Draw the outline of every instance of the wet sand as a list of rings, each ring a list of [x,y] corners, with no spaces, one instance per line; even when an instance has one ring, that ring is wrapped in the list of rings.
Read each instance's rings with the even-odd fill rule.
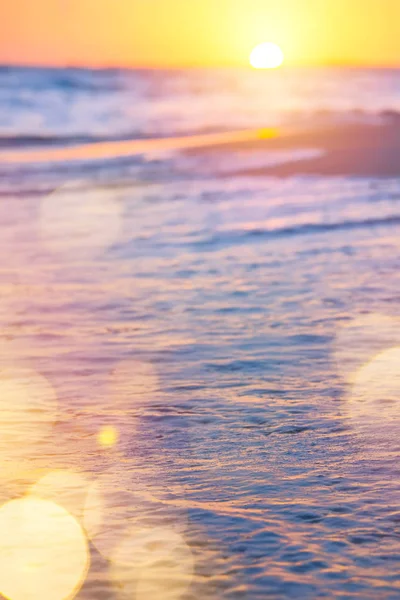
[[[184,149],[220,146],[245,143],[275,137],[279,134],[278,130],[271,128],[264,129],[251,129],[221,133],[146,139],[137,139],[79,144],[68,147],[57,147],[42,149],[36,149],[14,150],[0,153],[0,163],[24,163],[39,162],[92,161],[118,158],[171,151]]]
[[[287,162],[283,164],[239,171],[239,175],[271,175],[275,176],[312,175],[343,176],[394,177],[400,175],[400,121],[394,119],[378,125],[354,124],[344,124],[334,127],[305,130],[264,140],[253,141],[224,145],[223,152],[229,150],[233,152],[240,151],[242,155],[244,151],[252,152],[264,149],[267,151],[294,150],[305,148],[315,148],[324,151],[321,156],[299,161]],[[211,149],[191,150],[192,157],[196,152],[208,152],[217,159],[222,147]]]
[[[180,151],[193,158],[206,155],[211,161],[218,160],[222,153],[239,153],[243,157],[246,153],[263,152],[292,151],[310,148],[322,150],[321,155],[300,160],[286,161],[282,164],[251,168],[240,168],[234,172],[239,175],[259,175],[288,176],[305,174],[309,175],[391,177],[400,175],[400,119],[389,118],[378,124],[340,124],[328,127],[302,128],[295,130],[269,128],[181,137],[138,140],[128,140],[89,144],[82,144],[66,148],[55,148],[35,150],[11,151],[0,153],[0,164],[28,162],[93,161],[140,155],[150,156],[161,152]]]

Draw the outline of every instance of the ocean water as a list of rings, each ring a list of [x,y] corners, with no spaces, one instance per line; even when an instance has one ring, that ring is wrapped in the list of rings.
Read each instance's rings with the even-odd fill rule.
[[[238,70],[234,69],[216,70],[203,69],[163,71],[89,70],[68,69],[62,70],[14,68],[0,66],[0,132],[2,145],[20,145],[54,143],[64,144],[88,140],[154,137],[265,126],[288,122],[296,124],[300,121],[333,118],[348,119],[375,118],[387,111],[400,111],[400,70],[380,70],[287,68],[273,71]]]
[[[255,154],[244,157],[222,152],[218,163],[173,153],[109,160],[35,164],[0,164],[0,225],[1,361],[0,378],[2,501],[23,497],[34,485],[77,517],[90,541],[90,567],[86,576],[73,574],[67,559],[63,570],[83,583],[77,598],[198,599],[330,598],[397,599],[400,595],[400,492],[398,458],[400,425],[400,277],[400,180],[351,177],[247,177],[235,175],[243,161],[299,160],[322,149],[303,148],[300,155]],[[400,104],[400,73],[393,71],[287,70],[270,74],[243,71],[145,72],[14,69],[3,67],[0,73],[0,137],[3,150],[67,145],[78,142],[208,132],[309,120],[379,120],[395,114]],[[59,590],[59,567],[50,555],[47,579]],[[40,487],[41,477],[58,472],[59,482]],[[35,580],[37,598],[46,598],[42,579]],[[5,550],[0,543],[0,592]],[[86,484],[71,486],[71,471]],[[99,503],[86,500],[95,488]]]

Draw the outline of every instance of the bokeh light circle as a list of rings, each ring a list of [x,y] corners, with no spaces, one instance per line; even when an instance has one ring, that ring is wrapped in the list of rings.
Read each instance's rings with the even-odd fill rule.
[[[374,430],[375,434],[382,438],[389,438],[394,434],[400,434],[400,346],[398,347],[390,348],[380,353],[364,365],[354,374],[349,391],[347,405],[347,412],[354,425],[362,431],[370,432]]]
[[[64,508],[82,524],[85,506],[88,506],[89,496],[90,490],[90,501],[98,506],[99,502],[95,497],[95,491],[92,486],[92,481],[82,474],[74,471],[64,470],[61,469],[49,472],[36,482],[29,490],[29,495],[40,499],[53,501]],[[95,534],[98,528],[99,517],[95,519],[92,513],[92,520],[86,524],[90,527],[87,533],[89,537]]]
[[[333,344],[333,357],[338,372],[346,382],[351,383],[356,373],[375,356],[386,350],[400,345],[400,319],[389,315],[374,313],[359,315],[347,321],[338,328]]]
[[[111,575],[116,584],[116,588],[120,590],[119,598],[136,598],[136,600],[177,600],[185,594],[192,582],[194,566],[194,559],[190,548],[185,542],[182,536],[175,531],[165,528],[146,528],[133,531],[123,540],[111,557]]]
[[[119,436],[119,432],[117,428],[111,425],[103,425],[99,430],[97,434],[97,440],[99,445],[104,448],[111,448],[115,446],[118,442]]]
[[[282,50],[277,44],[270,42],[266,42],[258,45],[253,49],[250,55],[250,63],[253,68],[258,69],[273,69],[282,65],[284,61],[284,55]]]
[[[52,252],[69,259],[77,259],[92,258],[105,250],[118,240],[122,224],[122,205],[114,190],[106,188],[88,188],[86,183],[74,182],[65,185],[42,199],[39,218],[39,229],[40,237],[46,248]]]
[[[52,502],[29,497],[8,502],[0,508],[0,593],[10,600],[71,600],[79,590],[86,577],[89,566],[89,552],[87,542],[82,529],[76,520],[63,508]]]
[[[144,475],[140,476],[134,473],[122,470],[120,466],[102,473],[89,488],[84,509],[83,522],[84,529],[90,534],[92,543],[104,558],[110,559],[115,549],[127,535],[127,531],[131,529],[164,527],[177,532],[182,532],[186,529],[188,516],[184,503],[184,499],[161,484],[150,480]]]
[[[40,450],[40,446],[52,430],[57,417],[57,399],[55,391],[46,378],[30,368],[19,368],[7,367],[0,370],[0,418],[1,426],[0,449],[0,458],[19,458],[24,456],[29,457],[34,453]]]

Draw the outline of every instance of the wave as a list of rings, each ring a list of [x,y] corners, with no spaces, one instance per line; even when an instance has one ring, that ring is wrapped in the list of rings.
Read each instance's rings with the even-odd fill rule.
[[[75,146],[89,144],[98,144],[112,142],[136,142],[142,140],[153,140],[155,136],[151,134],[135,130],[129,130],[124,133],[108,134],[99,135],[82,133],[66,135],[64,134],[29,134],[0,135],[0,149],[4,150],[17,148],[20,149],[63,147]],[[200,129],[187,130],[184,136],[178,137],[185,137],[211,134],[209,135],[226,134],[231,132],[229,128],[215,128],[205,127]],[[157,139],[167,140],[174,137],[167,134],[156,135]]]
[[[354,230],[384,226],[396,226],[400,225],[400,215],[396,214],[383,217],[372,217],[367,219],[355,220],[349,220],[332,223],[311,223],[273,229],[257,228],[245,231],[223,231],[216,233],[209,237],[190,244],[197,247],[201,247],[205,250],[209,249],[213,249],[217,246],[234,245],[239,245],[266,240],[287,237],[318,234],[323,234],[333,232]]]
[[[109,142],[121,142],[133,139],[148,139],[147,136],[143,135],[136,131],[132,131],[123,135],[96,135],[80,134],[68,135],[44,134],[38,135],[34,134],[0,135],[0,149],[27,148],[58,147],[66,147],[84,144],[91,144]]]
[[[11,150],[0,153],[0,163],[6,164],[19,163],[47,163],[71,161],[91,161],[119,159],[136,155],[141,155],[149,153],[170,152],[179,150],[245,142],[252,142],[277,137],[278,133],[275,128],[267,128],[263,129],[254,129],[230,131],[216,134],[205,134],[170,137],[146,138],[138,138],[122,140],[108,140],[102,143],[78,144],[65,147],[38,149],[23,149]]]
[[[87,69],[71,67],[72,68],[64,68],[17,66],[0,65],[0,88],[7,88],[30,89],[34,91],[41,91],[50,89],[54,90],[91,92],[95,92],[119,90],[121,87],[121,69]]]
[[[47,148],[58,148],[92,144],[132,142],[143,140],[152,140],[154,137],[165,140],[176,137],[228,134],[233,130],[229,127],[213,127],[205,126],[196,128],[188,129],[183,133],[179,131],[175,133],[161,132],[156,137],[153,133],[137,130],[128,130],[124,133],[106,134],[101,135],[82,132],[71,134],[56,133],[40,134],[32,133],[0,134],[0,150]],[[319,111],[307,114],[294,112],[284,118],[284,127],[298,129],[300,123],[303,128],[308,128],[314,131],[337,124],[349,123],[371,125],[381,125],[386,123],[400,124],[400,111],[392,110],[386,110],[373,114],[360,111],[337,112],[327,111]],[[264,130],[261,125],[259,131]]]

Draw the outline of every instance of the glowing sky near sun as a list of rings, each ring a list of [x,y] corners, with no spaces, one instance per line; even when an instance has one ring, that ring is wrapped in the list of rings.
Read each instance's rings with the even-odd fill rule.
[[[0,3],[0,63],[23,63],[151,66],[246,65],[252,48],[261,42],[268,41],[278,43],[284,52],[287,64],[320,64],[331,63],[388,65],[400,63],[400,2],[395,0],[313,0],[15,0]]]

